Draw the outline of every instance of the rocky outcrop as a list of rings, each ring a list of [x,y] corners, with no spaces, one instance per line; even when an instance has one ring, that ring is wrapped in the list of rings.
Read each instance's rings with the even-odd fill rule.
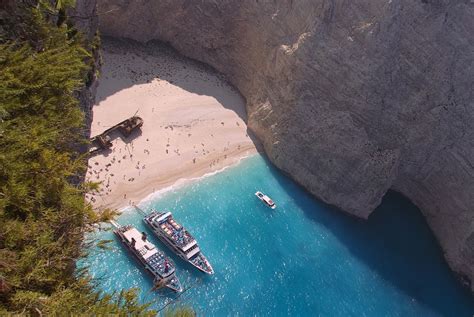
[[[73,8],[68,9],[67,15],[71,20],[75,28],[81,32],[84,36],[91,52],[94,56],[91,60],[92,65],[86,81],[86,86],[77,93],[81,108],[85,116],[85,129],[83,133],[86,138],[89,138],[90,134],[90,129],[92,121],[92,106],[94,105],[97,85],[96,71],[99,67],[99,63],[100,59],[99,54],[98,29],[97,0],[77,0]],[[83,144],[80,152],[87,152],[87,145]]]
[[[474,277],[474,2],[470,0],[395,0],[383,1],[367,0],[353,1],[335,0],[261,1],[205,0],[100,0],[100,28],[103,34],[143,41],[158,39],[170,43],[183,54],[207,63],[224,73],[246,98],[249,126],[263,142],[268,155],[273,162],[319,198],[359,217],[367,218],[389,188],[401,192],[419,206],[438,239],[452,268],[470,280]]]
[[[99,18],[97,12],[97,0],[76,0],[73,8],[68,9],[67,15],[68,15],[74,24],[74,27],[81,31],[85,36],[88,41],[92,41],[97,33],[98,29],[98,22]]]

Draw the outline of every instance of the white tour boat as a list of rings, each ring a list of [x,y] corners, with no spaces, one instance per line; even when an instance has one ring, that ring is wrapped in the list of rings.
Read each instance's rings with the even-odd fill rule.
[[[161,212],[153,211],[144,218],[144,222],[148,225],[161,241],[177,254],[181,258],[203,272],[209,274],[214,274],[214,271],[211,265],[200,249],[197,242],[191,234],[181,225],[174,220],[171,212]]]
[[[156,248],[154,244],[147,240],[147,236],[144,232],[140,233],[136,228],[130,225],[122,226],[116,225],[115,233],[126,248],[137,258],[147,271],[151,273],[154,277],[154,286],[159,287],[164,286],[174,291],[178,292],[182,292],[182,287],[175,273],[175,266],[171,259],[164,255],[164,253]]]

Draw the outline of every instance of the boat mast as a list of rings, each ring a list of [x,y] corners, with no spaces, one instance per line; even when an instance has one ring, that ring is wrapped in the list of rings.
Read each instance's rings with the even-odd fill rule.
[[[112,220],[108,221],[117,229],[119,229],[121,227],[116,221]]]

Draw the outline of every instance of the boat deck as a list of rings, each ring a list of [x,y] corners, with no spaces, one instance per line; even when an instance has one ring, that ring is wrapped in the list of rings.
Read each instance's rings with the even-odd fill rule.
[[[158,253],[158,251],[154,245],[147,240],[142,240],[143,234],[139,232],[136,228],[132,228],[122,233],[124,234],[123,235],[131,246],[132,244],[132,239],[136,240],[135,241],[135,245],[134,248],[145,260],[151,257],[157,253]]]
[[[164,233],[175,242],[177,246],[185,252],[187,251],[197,244],[197,243],[193,236],[181,225],[176,222],[173,218],[171,212],[166,213],[161,215],[157,214],[157,215],[150,219],[158,224]]]
[[[133,247],[137,253],[141,256],[154,272],[158,274],[163,277],[167,277],[174,272],[174,266],[170,260],[150,242],[146,238],[146,237],[135,228],[131,227],[127,230],[123,230],[122,233],[129,245]],[[135,245],[131,244],[133,239],[135,241]]]

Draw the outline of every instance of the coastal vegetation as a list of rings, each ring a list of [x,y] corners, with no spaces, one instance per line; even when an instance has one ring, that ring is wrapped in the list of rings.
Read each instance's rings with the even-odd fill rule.
[[[0,31],[0,248],[0,315],[15,313],[30,315],[57,315],[61,316],[75,314],[98,315],[155,315],[156,311],[151,310],[148,304],[138,304],[136,290],[126,290],[113,294],[103,294],[96,292],[86,270],[76,271],[75,261],[84,254],[83,236],[95,223],[108,219],[114,215],[112,211],[95,212],[84,201],[84,193],[96,188],[96,184],[88,184],[81,181],[85,172],[86,160],[77,151],[84,143],[84,116],[79,107],[78,92],[86,87],[90,73],[94,71],[94,46],[84,40],[80,33],[75,31],[72,25],[65,15],[65,6],[70,5],[72,1],[58,1],[52,5],[49,1],[20,1],[16,2],[6,1],[0,9],[2,24]]]

